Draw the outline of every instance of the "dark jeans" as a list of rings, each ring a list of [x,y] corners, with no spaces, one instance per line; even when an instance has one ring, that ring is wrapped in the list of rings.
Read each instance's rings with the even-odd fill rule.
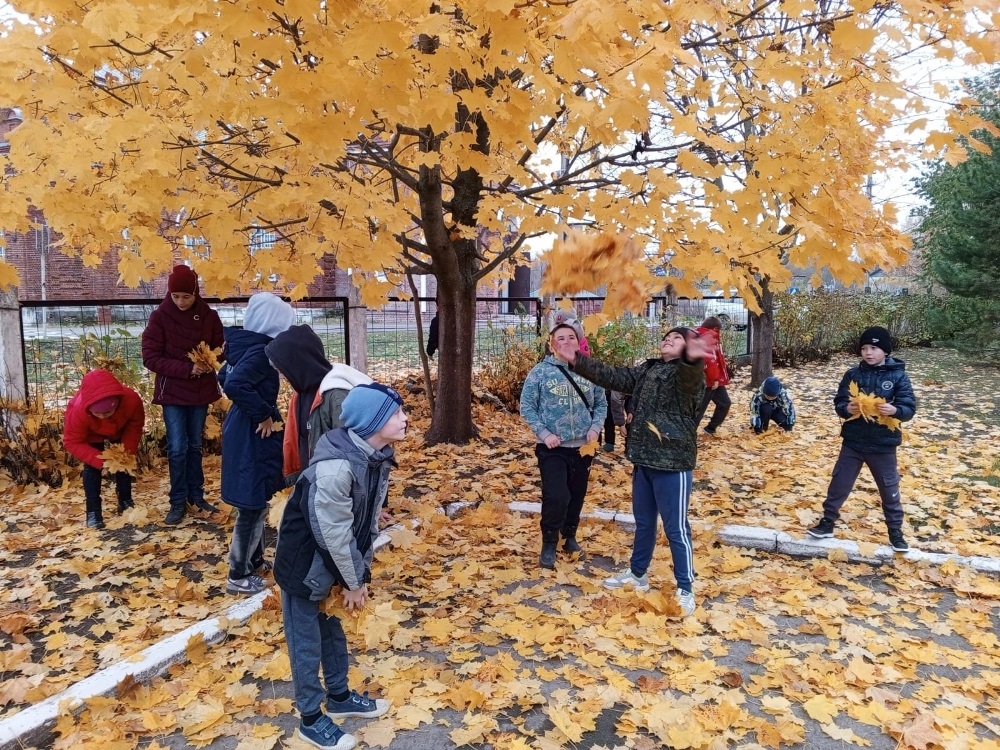
[[[706,426],[706,429],[714,430],[718,428],[726,418],[730,410],[732,403],[725,386],[720,386],[713,389],[706,389],[701,406],[698,413],[696,422],[700,422],[704,416],[710,403],[715,403],[715,408],[713,414],[709,422]]]
[[[229,568],[229,578],[233,580],[242,579],[253,573],[264,562],[264,531],[267,509],[263,508],[259,510],[238,509],[228,558]]]
[[[600,442],[613,448],[616,441],[616,434],[617,430],[614,421],[611,408],[611,390],[604,389],[608,406],[607,412],[603,427],[602,434],[600,438]]]
[[[581,455],[578,448],[557,447],[552,450],[540,442],[535,449],[541,476],[542,498],[541,521],[542,540],[546,543],[558,542],[560,534],[567,538],[575,537],[587,489],[590,469],[593,457]]]
[[[102,512],[102,502],[101,493],[103,477],[103,470],[85,464],[82,473],[82,480],[85,494],[86,512]],[[132,502],[132,477],[124,472],[115,472],[114,477],[116,488],[116,494],[118,501]],[[104,450],[104,444],[92,444],[96,449]]]
[[[296,706],[301,716],[320,713],[324,698],[345,693],[348,689],[348,673],[349,663],[347,641],[340,620],[334,616],[329,616],[320,611],[322,603],[281,592],[284,632],[289,658]],[[320,668],[323,674],[323,684],[319,678]]]
[[[786,431],[792,431],[793,425],[788,424],[788,417],[780,407],[774,402],[770,402],[763,400],[759,407],[760,427],[754,427],[754,431],[759,434],[768,430],[770,421],[772,421]]]
[[[888,528],[901,528],[904,514],[899,492],[899,477],[895,450],[888,453],[863,453],[843,445],[834,469],[823,508],[824,517],[835,522],[840,518],[840,509],[851,492],[863,465],[867,465],[874,479],[880,494],[884,516]]]
[[[170,485],[169,498],[171,506],[184,506],[187,501],[196,502],[204,500],[204,479],[202,461],[202,437],[208,409],[207,405],[191,406],[163,405],[163,416],[166,430]]]
[[[656,544],[658,527],[658,514],[662,519],[670,548],[677,587],[691,592],[694,574],[692,531],[688,519],[688,511],[693,471],[664,471],[638,465],[634,467],[632,496],[633,514],[636,525],[630,565],[632,572],[638,576],[644,575],[649,567]]]

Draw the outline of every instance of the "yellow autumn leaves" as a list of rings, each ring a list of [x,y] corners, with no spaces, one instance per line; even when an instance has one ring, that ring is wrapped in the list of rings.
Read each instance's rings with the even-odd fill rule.
[[[206,342],[202,341],[192,350],[187,355],[188,359],[196,365],[200,365],[204,369],[212,371],[218,371],[221,365],[219,358],[222,354],[222,347],[212,349]]]
[[[849,386],[849,390],[851,397],[851,402],[856,403],[859,409],[859,413],[847,419],[846,421],[862,418],[870,422],[876,422],[887,427],[892,431],[898,431],[902,423],[898,418],[881,414],[878,409],[878,405],[887,403],[883,397],[861,391],[857,383],[851,382]]]
[[[588,330],[618,316],[624,312],[640,312],[657,284],[647,265],[647,258],[642,244],[632,237],[621,234],[613,235],[608,233],[588,234],[569,231],[562,240],[556,241],[552,249],[545,257],[547,264],[540,291],[545,294],[572,295],[587,291],[594,292],[606,286],[606,297],[602,312],[587,318],[584,323]]]

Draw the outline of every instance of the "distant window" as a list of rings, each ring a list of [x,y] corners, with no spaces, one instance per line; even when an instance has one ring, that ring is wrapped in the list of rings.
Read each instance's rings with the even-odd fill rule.
[[[210,254],[210,246],[206,238],[202,236],[195,236],[183,235],[183,242],[185,247],[193,254],[202,258],[208,258]]]
[[[258,229],[254,229],[250,236],[250,246],[251,252],[255,252],[259,250],[272,250],[277,239],[275,232]]]

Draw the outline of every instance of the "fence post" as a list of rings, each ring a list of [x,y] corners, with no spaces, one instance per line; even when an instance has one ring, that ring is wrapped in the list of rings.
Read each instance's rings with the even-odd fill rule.
[[[22,336],[20,307],[18,303],[17,286],[0,290],[0,360],[3,364],[2,378],[0,378],[0,398],[11,401],[26,401],[27,397],[24,354]]]
[[[347,356],[349,366],[367,374],[367,341],[368,307],[362,304],[360,294],[352,279],[348,279],[348,299],[345,324],[349,331]]]

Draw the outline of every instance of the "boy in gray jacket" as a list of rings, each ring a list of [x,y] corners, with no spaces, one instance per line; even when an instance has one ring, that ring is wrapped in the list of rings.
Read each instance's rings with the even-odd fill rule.
[[[380,510],[387,495],[389,472],[395,460],[391,443],[404,439],[407,420],[399,393],[382,384],[359,384],[346,395],[340,411],[345,427],[330,431],[319,440],[308,468],[301,473],[281,521],[273,575],[281,589],[284,630],[289,654],[296,705],[302,718],[296,736],[315,747],[348,750],[356,745],[355,737],[342,731],[333,719],[347,717],[377,717],[388,711],[389,703],[349,689],[347,641],[339,618],[324,613],[320,605],[336,584],[343,587],[342,595],[347,610],[362,609],[367,601],[374,542],[377,537]],[[322,667],[323,683],[318,678]],[[326,712],[321,709],[325,698]]]
[[[542,495],[541,529],[543,541],[539,567],[550,569],[555,568],[556,550],[560,535],[564,538],[564,550],[571,553],[583,551],[575,538],[586,493],[593,455],[581,455],[580,448],[587,443],[596,441],[605,419],[607,406],[604,390],[569,372],[564,358],[557,354],[548,356],[530,371],[523,386],[520,402],[520,412],[535,434],[537,441],[535,451],[541,475]],[[549,338],[550,351],[558,351],[557,345],[569,345],[579,352],[579,338],[571,324],[559,324],[552,331]]]

